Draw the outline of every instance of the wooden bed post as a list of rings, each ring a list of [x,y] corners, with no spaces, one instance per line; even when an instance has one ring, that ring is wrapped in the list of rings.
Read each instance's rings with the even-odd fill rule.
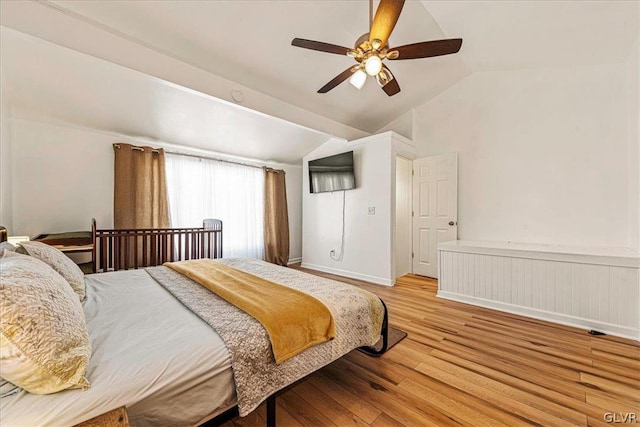
[[[92,240],[93,249],[92,250],[92,272],[95,273],[97,272],[97,248],[96,227],[96,222],[95,218],[92,218],[91,222]]]

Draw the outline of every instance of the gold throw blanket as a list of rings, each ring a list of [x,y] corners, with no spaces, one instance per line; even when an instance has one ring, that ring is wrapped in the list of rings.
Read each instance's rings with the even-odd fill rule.
[[[209,259],[192,260],[163,264],[200,284],[253,317],[263,325],[269,336],[277,365],[313,346],[335,338],[335,326],[332,314],[324,304],[315,298],[300,291],[255,276]]]

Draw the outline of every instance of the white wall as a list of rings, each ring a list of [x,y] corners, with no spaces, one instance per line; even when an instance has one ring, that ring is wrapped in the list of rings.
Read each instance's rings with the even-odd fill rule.
[[[347,142],[337,139],[332,139],[303,158],[303,251],[303,266],[317,270],[329,272],[385,285],[392,285],[395,281],[395,161],[397,153],[413,159],[414,151],[411,142],[391,132]],[[310,194],[309,190],[308,173],[308,161],[339,153],[354,150],[354,165],[357,189],[345,191],[345,227],[344,250],[342,258],[336,261],[330,257],[330,250],[336,250],[336,256],[340,255],[342,223],[343,192]],[[369,214],[369,207],[375,208],[375,215]]]
[[[296,166],[278,165],[277,168],[282,169],[287,173],[285,179],[286,185],[288,212],[289,227],[290,233],[290,250],[289,263],[298,262],[302,261],[302,180],[303,178],[301,166]]]
[[[89,229],[91,217],[96,218],[99,227],[109,228],[113,226],[113,154],[112,143],[117,142],[126,142],[134,144],[164,146],[169,144],[157,143],[129,138],[114,134],[60,124],[46,123],[14,118],[12,122],[13,134],[12,164],[21,165],[13,169],[12,183],[13,197],[13,221],[16,234],[34,236],[43,232],[57,232]],[[271,165],[286,170],[287,194],[289,205],[290,236],[291,244],[290,257],[300,259],[302,254],[301,231],[301,168],[296,166]],[[217,153],[208,153],[213,157]]]
[[[640,142],[640,40],[636,39],[634,46],[631,51],[630,56],[626,64],[627,68],[628,117],[629,149],[628,161],[629,173],[629,246],[637,252],[640,252]]]
[[[392,131],[406,138],[411,140],[413,139],[414,119],[414,109],[411,109],[403,114],[380,129],[374,133],[377,134],[383,133],[388,131]]]
[[[4,80],[0,73],[0,224],[7,228],[9,235],[16,235],[13,224],[12,203],[12,180],[11,171],[12,167],[11,160],[11,107],[6,93]]]
[[[475,73],[416,110],[414,136],[419,157],[453,151],[459,152],[459,239],[603,246],[627,246],[629,233],[628,208],[628,186],[627,93],[625,64]]]
[[[374,136],[355,141],[355,144],[344,141],[333,140],[315,150],[303,159],[303,189],[303,266],[323,271],[328,271],[377,283],[390,284],[391,275],[390,260],[392,256],[389,229],[391,222],[391,188],[390,169],[391,155],[388,138],[381,138]],[[340,254],[342,219],[342,208],[343,192],[321,193],[313,194],[309,193],[308,170],[308,161],[350,150],[354,150],[354,166],[356,177],[356,189],[345,192],[345,238],[344,251],[341,261],[333,261],[329,255],[331,250],[336,250],[336,256]],[[368,207],[375,207],[375,215],[368,215]]]
[[[90,219],[95,216],[99,227],[113,227],[113,153],[111,144],[117,141],[110,135],[69,127],[35,122],[14,118],[12,122],[14,135],[12,157],[15,167],[13,171],[13,210],[15,230],[16,234],[33,236],[46,232],[58,232],[90,229]]]

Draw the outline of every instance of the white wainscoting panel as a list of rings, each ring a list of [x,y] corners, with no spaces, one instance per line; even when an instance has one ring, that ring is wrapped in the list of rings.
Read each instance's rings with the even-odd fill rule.
[[[512,245],[457,241],[444,243],[438,246],[439,258],[439,297],[450,299],[587,329],[592,329],[611,334],[639,340],[640,336],[640,258],[630,250],[622,249],[609,250],[600,248],[597,252],[546,246],[538,248],[532,245]]]

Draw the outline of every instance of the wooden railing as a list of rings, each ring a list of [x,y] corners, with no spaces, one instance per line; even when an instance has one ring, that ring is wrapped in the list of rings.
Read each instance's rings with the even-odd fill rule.
[[[167,262],[204,258],[222,258],[222,221],[206,219],[202,228],[132,229],[97,229],[95,219],[92,219],[92,235],[93,247],[92,258],[93,272],[101,272],[131,269],[160,265]]]

